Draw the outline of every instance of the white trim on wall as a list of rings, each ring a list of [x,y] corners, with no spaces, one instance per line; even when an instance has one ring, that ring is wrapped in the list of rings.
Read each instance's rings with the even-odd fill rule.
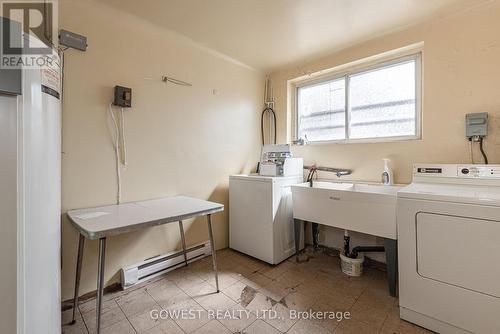
[[[16,321],[17,325],[17,334],[25,334],[25,319],[26,315],[25,304],[25,195],[24,188],[25,182],[24,145],[24,125],[23,112],[19,112],[23,109],[23,94],[17,97],[18,101],[17,108],[18,108],[17,117],[17,306],[17,317]]]

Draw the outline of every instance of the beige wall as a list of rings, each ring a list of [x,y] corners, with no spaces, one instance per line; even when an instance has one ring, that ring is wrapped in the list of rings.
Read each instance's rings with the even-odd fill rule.
[[[114,156],[110,134],[111,124],[106,113],[107,104],[112,100],[112,87],[116,84],[133,87],[133,108],[126,110],[126,129],[129,166],[123,170],[123,202],[180,194],[184,194],[228,204],[228,176],[234,173],[247,172],[253,167],[259,155],[259,111],[262,104],[263,74],[238,65],[175,34],[95,1],[61,0],[60,5],[60,27],[88,36],[88,52],[69,50],[65,52],[65,68],[63,126],[63,153],[62,198],[63,212],[70,209],[111,204],[115,202],[116,186],[114,168]],[[109,239],[106,257],[106,285],[118,281],[118,268],[179,247],[179,234],[177,224],[167,227],[158,227]],[[72,297],[78,235],[64,218],[62,244],[63,249],[62,300]],[[97,242],[86,242],[81,287],[81,294],[95,289],[97,260]],[[228,211],[213,218],[217,248],[226,247],[228,242]],[[201,220],[185,224],[188,245],[207,239],[205,222]],[[163,73],[193,83],[193,87],[184,87],[161,83],[160,78]]]
[[[272,74],[278,118],[279,138],[281,142],[287,140],[286,90],[287,80],[320,70],[329,68],[422,41],[425,43],[423,61],[423,140],[402,142],[359,144],[326,144],[295,147],[293,152],[298,156],[302,156],[307,164],[315,163],[326,166],[351,168],[355,171],[349,179],[379,181],[383,166],[381,158],[390,157],[395,173],[395,180],[400,183],[407,183],[411,181],[411,165],[417,162],[452,163],[469,163],[469,145],[465,137],[464,117],[466,113],[487,111],[490,116],[489,134],[485,142],[485,148],[492,163],[500,163],[500,3],[496,1],[490,4],[444,18],[437,19],[418,26],[381,37],[342,51],[325,58],[288,67]],[[340,240],[339,233],[322,235],[326,240],[335,239],[337,245]],[[478,149],[474,154],[477,162],[482,161]],[[333,176],[321,173],[320,178]]]

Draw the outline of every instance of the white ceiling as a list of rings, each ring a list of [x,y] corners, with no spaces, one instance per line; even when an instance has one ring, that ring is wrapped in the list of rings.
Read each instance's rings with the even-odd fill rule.
[[[428,19],[434,16],[443,15],[477,5],[487,0],[141,0],[100,0],[112,6],[133,14],[185,36],[196,43],[230,57],[253,68],[267,72],[285,65],[321,56],[381,34]]]

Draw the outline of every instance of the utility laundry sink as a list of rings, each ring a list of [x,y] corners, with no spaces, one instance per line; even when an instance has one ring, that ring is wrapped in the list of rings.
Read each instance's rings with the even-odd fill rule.
[[[397,193],[403,186],[362,183],[351,183],[316,181],[311,188],[308,182],[292,186],[293,212],[294,218],[372,235],[390,239],[397,239],[396,226],[396,209]]]

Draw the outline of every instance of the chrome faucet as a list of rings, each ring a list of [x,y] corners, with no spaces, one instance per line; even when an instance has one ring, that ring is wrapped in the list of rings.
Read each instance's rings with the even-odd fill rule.
[[[331,172],[334,173],[337,177],[346,176],[352,174],[352,170],[348,169],[342,169],[327,167],[323,167],[319,166],[314,168],[319,171]],[[310,169],[310,166],[304,166],[304,169]]]
[[[353,172],[350,170],[337,170],[336,175],[336,176],[340,178],[342,176],[349,175]]]

